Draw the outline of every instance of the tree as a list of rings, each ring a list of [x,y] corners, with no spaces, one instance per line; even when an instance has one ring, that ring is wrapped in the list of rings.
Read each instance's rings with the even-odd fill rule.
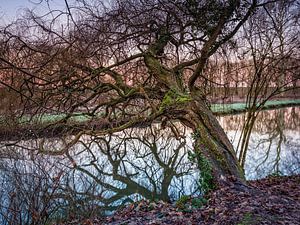
[[[240,164],[244,167],[246,158],[249,141],[253,126],[259,113],[261,108],[265,105],[267,101],[275,97],[283,96],[284,93],[296,89],[296,84],[299,79],[299,75],[297,71],[300,67],[296,62],[299,57],[299,42],[298,38],[299,32],[299,23],[298,25],[299,16],[297,11],[298,7],[295,1],[279,1],[271,5],[266,6],[257,11],[256,15],[246,22],[243,29],[243,39],[240,44],[245,46],[240,48],[240,52],[239,56],[247,60],[248,77],[249,87],[246,100],[247,108],[246,117],[242,133],[240,138],[238,147]]]
[[[222,128],[210,109],[207,97],[203,90],[210,81],[205,72],[208,61],[222,46],[229,42],[258,7],[266,6],[274,1],[261,0],[245,1],[234,0],[226,1],[207,1],[181,0],[177,1],[155,0],[130,0],[106,2],[81,0],[72,5],[66,0],[66,10],[51,10],[42,17],[30,12],[24,20],[20,20],[1,30],[2,53],[0,57],[1,71],[8,71],[22,76],[22,82],[17,91],[22,98],[25,110],[30,104],[31,115],[66,113],[63,119],[48,126],[54,127],[62,124],[76,133],[71,141],[67,142],[65,147],[59,150],[46,150],[41,142],[39,151],[45,154],[63,154],[84,135],[104,135],[117,132],[133,127],[149,125],[155,121],[162,121],[162,127],[168,126],[176,133],[176,128],[172,122],[176,119],[193,130],[195,153],[207,159],[212,170],[213,180],[217,185],[235,180],[239,183],[245,183],[243,172],[239,165],[233,148]],[[97,125],[92,127],[90,122],[84,126],[74,127],[70,121],[78,112],[91,118]],[[3,85],[13,88],[10,84],[1,81]]]

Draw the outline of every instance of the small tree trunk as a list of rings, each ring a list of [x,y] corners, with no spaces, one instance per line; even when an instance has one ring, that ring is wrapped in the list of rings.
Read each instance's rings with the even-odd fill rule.
[[[200,153],[205,156],[211,165],[214,181],[216,185],[228,184],[226,183],[233,181],[238,181],[238,183],[246,184],[244,174],[242,168],[239,166],[237,158],[235,154],[234,149],[227,136],[214,115],[205,103],[205,101],[199,98],[197,98],[190,102],[189,106],[186,109],[186,115],[182,118],[184,123],[193,129],[195,133],[195,141],[194,145],[195,149],[195,153]]]

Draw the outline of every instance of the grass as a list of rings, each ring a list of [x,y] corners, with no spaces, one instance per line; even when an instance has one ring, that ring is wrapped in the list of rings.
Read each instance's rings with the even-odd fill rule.
[[[232,103],[230,104],[212,104],[211,107],[212,111],[217,114],[226,114],[237,113],[246,111],[246,103]],[[263,108],[261,109],[270,109],[279,107],[283,107],[300,105],[300,99],[295,99],[297,100],[275,100],[266,102]]]
[[[45,125],[57,122],[66,118],[67,114],[61,113],[63,114],[45,114],[32,116],[28,115],[25,115],[17,119],[14,118],[16,123],[20,125]],[[246,111],[246,103],[232,103],[230,104],[211,104],[211,108],[214,113],[218,115],[230,114],[239,113]],[[274,108],[300,105],[300,99],[296,100],[280,100],[268,101],[262,109],[269,109]],[[77,123],[81,123],[90,121],[93,117],[80,113],[73,113],[71,117],[70,117],[68,121]],[[4,125],[4,126],[9,124],[4,116],[0,116],[0,125]],[[102,116],[99,113],[98,117]]]

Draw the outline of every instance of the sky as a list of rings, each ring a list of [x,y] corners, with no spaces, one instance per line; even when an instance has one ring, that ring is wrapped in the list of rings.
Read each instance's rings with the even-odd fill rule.
[[[22,13],[22,9],[26,8],[30,8],[31,9],[36,7],[34,3],[34,2],[38,2],[38,0],[0,0],[0,19],[5,22],[9,22],[16,18],[16,15]]]
[[[33,9],[38,12],[42,12],[47,10],[47,4],[42,0],[0,0],[0,23],[5,24],[10,22],[17,18],[17,15],[21,15],[25,8]],[[58,7],[62,7],[64,4],[64,0],[49,0],[52,6]],[[42,2],[42,4],[38,4],[38,3]]]

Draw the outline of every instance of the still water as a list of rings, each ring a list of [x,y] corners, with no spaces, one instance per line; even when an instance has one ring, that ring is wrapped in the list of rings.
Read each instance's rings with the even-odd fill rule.
[[[173,201],[184,195],[198,195],[198,172],[195,164],[188,159],[188,152],[192,150],[191,130],[174,123],[172,128],[161,129],[160,125],[156,124],[146,129],[134,129],[103,137],[82,137],[77,145],[67,148],[66,144],[71,137],[41,140],[34,140],[12,143],[2,143],[0,150],[0,197],[1,201],[0,210],[0,221],[9,214],[11,218],[16,211],[26,218],[34,209],[40,213],[47,209],[52,216],[69,215],[75,212],[79,214],[95,214],[111,212],[126,203],[145,198],[155,200]],[[288,175],[300,173],[300,108],[295,107],[261,112],[257,119],[251,135],[249,147],[246,158],[245,171],[247,179],[258,179],[273,174]],[[245,118],[244,114],[220,117],[219,121],[235,147],[237,147]],[[37,149],[55,151],[62,150],[65,154],[57,156],[45,156],[37,153]],[[176,129],[176,135],[170,131]]]
[[[288,108],[273,110],[261,111],[255,123],[250,139],[249,147],[247,153],[245,167],[245,174],[247,179],[250,180],[263,178],[269,175],[285,175],[300,174],[300,107]],[[234,147],[238,146],[239,139],[245,118],[245,116],[241,114],[242,115],[228,116],[218,118],[231,141]]]

